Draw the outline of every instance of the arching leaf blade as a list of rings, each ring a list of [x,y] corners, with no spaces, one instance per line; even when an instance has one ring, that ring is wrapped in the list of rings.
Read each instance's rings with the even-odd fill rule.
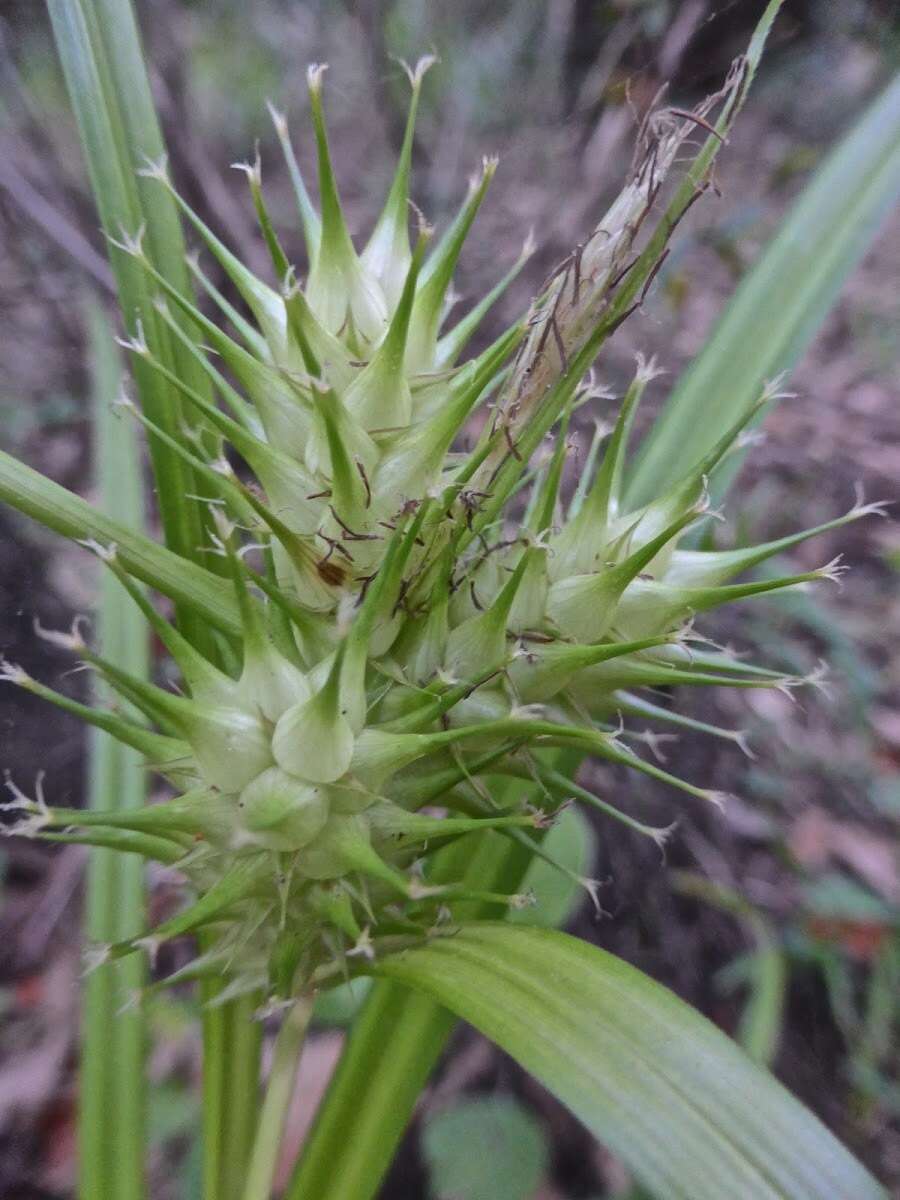
[[[670,992],[623,961],[580,940],[558,932],[497,923],[472,923],[447,936],[387,958],[373,968],[376,973],[424,992],[490,1037],[562,1100],[657,1195],[670,1200],[721,1200],[721,1196],[751,1196],[756,1200],[827,1200],[840,1195],[860,1200],[885,1200],[886,1192],[816,1118],[712,1024]]]

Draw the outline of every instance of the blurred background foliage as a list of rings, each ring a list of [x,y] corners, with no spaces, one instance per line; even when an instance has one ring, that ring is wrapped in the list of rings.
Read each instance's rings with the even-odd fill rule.
[[[561,826],[559,851],[604,880],[600,920],[543,876],[531,881],[579,933],[625,957],[696,1004],[772,1068],[884,1178],[900,1186],[900,874],[897,851],[900,822],[900,536],[893,522],[865,522],[798,551],[804,570],[842,552],[853,569],[840,594],[819,592],[762,601],[714,628],[717,639],[757,649],[775,666],[805,673],[823,657],[831,667],[830,695],[680,695],[678,705],[698,722],[745,728],[755,758],[698,734],[652,744],[686,773],[740,794],[725,815],[687,811],[666,857],[609,825],[584,833]],[[289,113],[302,164],[313,178],[313,148],[304,128],[306,63],[328,61],[327,111],[351,229],[365,231],[387,185],[409,94],[399,58],[439,55],[425,88],[415,149],[415,198],[431,221],[443,222],[483,153],[500,152],[502,165],[456,282],[462,296],[490,285],[515,258],[530,228],[539,240],[536,258],[505,297],[488,336],[525,305],[543,276],[588,230],[616,189],[629,159],[636,119],[668,80],[670,102],[684,105],[718,84],[761,11],[757,0],[454,0],[453,5],[414,0],[139,0],[138,9],[176,180],[189,200],[257,271],[268,272],[243,182],[227,168],[260,146],[267,197],[289,253],[302,265],[301,240],[265,101]],[[42,5],[7,0],[0,9],[0,418],[3,444],[73,489],[89,488],[89,379],[83,326],[86,294],[110,298],[110,275]],[[597,372],[613,394],[620,392],[637,350],[657,354],[668,374],[652,386],[657,402],[703,340],[715,317],[815,164],[899,64],[900,12],[891,0],[787,0],[753,96],[717,172],[722,196],[693,210],[641,314],[622,328]],[[870,499],[895,499],[900,471],[900,394],[897,389],[900,223],[894,216],[791,381],[796,396],[775,410],[734,494],[721,544],[773,537],[844,511],[859,480]],[[83,855],[19,843],[3,846],[0,939],[0,1195],[58,1200],[72,1194],[78,907]],[[624,1172],[563,1110],[498,1052],[461,1030],[385,1185],[384,1199],[480,1200],[504,1176],[510,1200],[636,1197]],[[0,651],[79,695],[85,681],[30,630],[33,616],[56,625],[91,607],[94,580],[81,555],[7,513],[0,513]],[[197,1054],[188,993],[152,1000],[152,1197],[165,1200],[196,1194]],[[83,731],[73,721],[0,693],[0,762],[25,780],[42,767],[58,804],[82,803]],[[288,1141],[296,1150],[362,993],[359,987],[330,997],[306,1053]],[[670,809],[644,779],[629,784],[628,807],[644,820],[663,824]],[[593,432],[588,416],[573,434],[576,462]],[[623,779],[598,768],[599,783],[613,794]],[[159,906],[172,896],[170,882],[153,893]]]

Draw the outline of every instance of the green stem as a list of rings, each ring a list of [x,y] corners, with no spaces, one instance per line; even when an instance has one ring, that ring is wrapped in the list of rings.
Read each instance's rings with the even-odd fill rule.
[[[308,996],[301,996],[284,1018],[276,1040],[272,1065],[241,1200],[270,1200],[280,1145],[292,1095],[301,1053],[313,1007],[313,999]]]
[[[406,1127],[419,1094],[435,1066],[455,1025],[455,1017],[432,1001],[401,986],[377,980],[355,1024],[286,1194],[286,1200],[357,1200],[375,1195]]]
[[[130,996],[145,984],[145,964],[138,954],[92,971],[85,983],[79,1098],[79,1195],[86,1200],[109,1194],[125,1200],[141,1200],[144,1195],[144,1090],[140,1085],[144,1067],[145,1023],[140,1004],[123,1010]],[[111,415],[109,405],[119,386],[119,365],[103,312],[93,306],[89,311],[93,368],[97,474],[104,508],[115,506],[129,526],[140,528],[143,510],[140,464],[131,428]],[[91,852],[87,873],[86,930],[89,939],[110,943],[135,935],[144,927],[143,863],[138,856],[95,847]],[[89,802],[92,808],[137,808],[145,801],[146,777],[141,755],[97,730],[91,731]],[[148,673],[148,642],[143,619],[110,574],[101,577],[98,634],[100,648],[140,678]]]
[[[225,1007],[223,1091],[221,1099],[222,1140],[219,1146],[219,1190],[214,1200],[239,1200],[251,1155],[258,1122],[258,1098],[262,1026],[254,1016],[262,998],[258,993],[229,1002]]]
[[[200,996],[203,1010],[202,1126],[203,1164],[202,1171],[204,1200],[220,1200],[219,1181],[222,1157],[221,1150],[224,1132],[223,1104],[226,1052],[225,1040],[227,1009],[223,1006],[209,1007],[221,985],[216,981],[207,980],[200,983]],[[199,945],[203,950],[203,938]]]

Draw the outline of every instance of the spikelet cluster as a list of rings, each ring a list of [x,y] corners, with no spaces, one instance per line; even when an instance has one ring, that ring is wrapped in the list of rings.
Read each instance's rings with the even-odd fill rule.
[[[718,802],[720,794],[688,783],[643,754],[633,720],[691,724],[654,700],[655,689],[675,684],[784,688],[793,682],[700,641],[692,623],[708,609],[763,592],[836,576],[835,565],[785,578],[735,583],[741,573],[817,531],[727,553],[682,548],[681,539],[710,516],[707,483],[739,440],[752,412],[698,463],[687,446],[679,482],[637,509],[622,500],[631,423],[655,364],[641,360],[611,425],[598,429],[570,498],[561,500],[571,415],[597,394],[588,371],[600,345],[630,308],[621,299],[639,235],[678,151],[720,96],[692,115],[657,113],[641,130],[635,165],[622,193],[590,236],[543,286],[530,312],[474,357],[463,361],[467,344],[491,305],[526,261],[529,246],[496,287],[461,318],[450,320],[453,269],[497,165],[486,159],[456,217],[438,239],[420,217],[410,239],[409,175],[415,113],[427,60],[410,73],[412,102],[399,162],[384,209],[361,252],[348,234],[333,173],[321,101],[323,67],[309,69],[311,118],[318,154],[318,211],[308,196],[282,115],[272,112],[293,180],[309,264],[303,280],[283,249],[264,205],[260,163],[241,164],[272,260],[274,287],[252,274],[178,196],[161,161],[144,172],[169,190],[244,302],[239,312],[192,259],[193,274],[223,312],[217,324],[158,274],[137,230],[118,243],[157,282],[161,320],[187,347],[209,379],[215,402],[167,370],[139,328],[122,344],[180,393],[192,427],[171,447],[189,463],[210,504],[212,550],[225,560],[221,586],[236,596],[243,637],[213,663],[188,643],[127,574],[112,545],[91,546],[139,605],[181,673],[178,692],[133,678],[95,653],[79,632],[49,635],[96,668],[144,722],[98,708],[82,714],[139,750],[178,795],[132,812],[58,810],[13,788],[14,832],[53,833],[141,852],[178,867],[193,891],[193,902],[142,938],[106,949],[113,956],[202,930],[204,951],[180,976],[226,975],[226,995],[260,989],[274,998],[341,979],[349,956],[376,953],[379,937],[425,936],[461,902],[499,899],[430,876],[430,855],[455,839],[493,829],[541,854],[540,832],[565,800],[576,798],[660,841],[666,836],[561,776],[543,750],[560,746],[655,777],[691,797]],[[505,777],[529,782],[532,805],[494,799],[494,785]],[[4,664],[7,680],[73,707],[18,668]],[[479,408],[487,414],[470,449],[459,449],[461,431]],[[860,504],[825,529],[872,510]],[[131,405],[153,437],[168,437]],[[704,727],[740,744],[740,732]]]

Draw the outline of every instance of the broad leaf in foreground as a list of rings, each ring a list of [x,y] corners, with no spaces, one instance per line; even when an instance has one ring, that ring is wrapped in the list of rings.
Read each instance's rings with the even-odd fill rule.
[[[722,1200],[723,1196],[756,1200],[884,1200],[885,1191],[809,1111],[708,1021],[673,994],[616,957],[560,932],[492,923],[475,923],[379,962],[376,973],[421,990],[486,1034],[560,1098],[655,1194],[670,1200]]]

